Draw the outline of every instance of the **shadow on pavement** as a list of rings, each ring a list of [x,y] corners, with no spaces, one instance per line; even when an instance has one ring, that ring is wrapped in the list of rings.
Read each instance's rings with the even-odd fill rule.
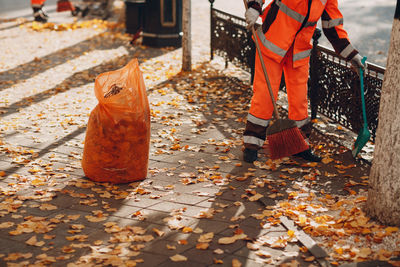
[[[128,258],[144,261],[144,266],[229,266],[234,258],[248,266],[272,266],[295,259],[303,265],[308,253],[299,252],[300,243],[294,242],[280,248],[262,247],[265,257],[263,261],[249,245],[260,238],[270,239],[286,235],[288,231],[276,221],[255,218],[263,212],[265,207],[249,198],[257,193],[267,196],[271,207],[281,200],[286,199],[297,182],[301,182],[317,193],[323,190],[327,193],[346,194],[351,191],[344,190],[349,180],[363,181],[359,178],[369,170],[354,166],[344,149],[314,132],[312,139],[320,153],[329,153],[334,160],[331,164],[320,164],[308,168],[305,162],[289,160],[270,170],[264,170],[242,162],[241,139],[251,93],[249,87],[238,80],[223,75],[199,78],[205,70],[203,66],[190,75],[181,74],[151,89],[150,93],[169,87],[193,105],[201,106],[195,114],[170,107],[173,112],[162,114],[165,118],[152,121],[153,140],[158,130],[168,129],[165,119],[171,116],[189,120],[190,124],[173,126],[181,130],[180,142],[182,149],[169,154],[156,154],[156,147],[152,146],[148,178],[142,182],[120,185],[94,183],[84,177],[81,170],[70,173],[70,178],[49,178],[55,186],[48,189],[45,185],[35,187],[33,194],[22,194],[19,199],[25,201],[23,207],[16,205],[11,213],[4,215],[3,219],[21,226],[35,222],[34,234],[47,242],[49,261],[55,266],[65,266],[67,262],[76,262],[79,258],[82,263],[107,261]],[[2,247],[6,247],[4,253],[19,251],[29,251],[37,255],[44,252],[41,248],[24,245],[32,232],[10,235],[10,229],[0,229]],[[39,157],[83,133],[86,128],[79,128],[36,153]],[[33,105],[59,92],[55,87],[33,97]],[[119,67],[105,62],[101,66],[88,70],[92,75]],[[71,87],[78,86],[94,81],[76,79],[79,73],[68,78]],[[218,244],[219,239],[242,234],[248,235],[229,244]],[[187,257],[188,262],[173,262],[168,258],[178,253]],[[27,216],[15,217],[10,216],[24,209]],[[15,173],[19,167],[8,168],[6,173]],[[32,67],[28,64],[17,70],[22,72]],[[207,249],[199,249],[198,243],[206,243]],[[17,246],[7,246],[10,240],[18,242]],[[322,174],[304,177],[318,170]],[[4,182],[15,182],[16,178],[9,177]],[[54,205],[58,209],[52,209],[42,203]],[[202,239],[206,233],[212,233],[212,237]],[[7,116],[17,110],[5,110]],[[299,172],[300,168],[309,169],[307,173]],[[338,170],[346,172],[332,177]],[[201,115],[201,118],[192,118],[191,115]],[[168,147],[175,142],[166,141]],[[55,170],[55,174],[68,172]],[[198,150],[189,150],[195,146]],[[11,231],[19,228],[14,226]]]
[[[29,62],[18,66],[14,68],[0,73],[0,81],[4,82],[0,84],[0,90],[3,90],[41,73],[69,61],[79,57],[85,52],[89,52],[95,50],[107,50],[117,48],[124,45],[130,51],[133,47],[126,42],[116,38],[115,41],[111,42],[107,39],[111,38],[100,34],[69,47],[60,50],[40,58],[36,58]],[[132,53],[140,62],[144,59],[148,59],[162,55],[170,51],[163,49],[159,49],[148,47],[136,47]],[[6,84],[4,81],[9,81]]]

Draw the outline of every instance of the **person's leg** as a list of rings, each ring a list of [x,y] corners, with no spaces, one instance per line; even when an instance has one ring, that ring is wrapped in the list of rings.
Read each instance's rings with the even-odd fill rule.
[[[43,7],[46,0],[31,0],[31,5],[33,12],[34,20],[39,22],[43,22],[43,23],[47,22],[48,17],[46,13],[44,12]]]
[[[256,54],[255,69],[255,73],[253,85],[253,95],[251,100],[251,104],[243,137],[245,150],[244,151],[244,160],[247,162],[252,162],[257,159],[257,152],[264,144],[266,137],[266,130],[272,117],[273,111],[273,106],[259,57]],[[267,57],[263,57],[263,59],[267,69],[268,78],[269,78],[275,99],[276,101],[279,89],[282,73],[282,65]]]
[[[299,127],[307,141],[309,144],[308,137],[310,136],[312,127],[310,119],[308,115],[308,105],[307,92],[308,86],[309,68],[308,64],[295,68],[293,68],[292,56],[290,53],[285,60],[283,69],[284,69],[286,87],[288,102],[288,115],[289,119],[295,121],[297,126]],[[299,156],[309,161],[319,161],[322,159],[312,153],[311,149],[307,150],[302,152],[295,155],[295,156]]]

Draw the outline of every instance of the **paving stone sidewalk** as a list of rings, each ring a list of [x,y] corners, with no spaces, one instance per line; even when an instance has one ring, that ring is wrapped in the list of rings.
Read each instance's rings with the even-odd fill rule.
[[[99,25],[68,31],[32,31],[29,22],[11,21],[0,23],[0,44],[7,53],[1,56],[0,67],[0,153],[0,266],[277,266],[285,263],[289,266],[316,266],[320,264],[296,237],[272,215],[278,201],[293,197],[294,189],[303,194],[318,193],[347,196],[354,190],[366,189],[364,178],[368,173],[369,165],[352,159],[350,152],[318,131],[314,131],[311,138],[318,153],[332,159],[331,163],[311,165],[294,158],[272,163],[265,154],[261,154],[261,162],[255,165],[242,162],[242,135],[251,92],[248,82],[239,79],[243,73],[234,69],[224,69],[218,61],[208,62],[207,31],[207,5],[193,2],[194,14],[194,72],[180,73],[181,51],[167,48],[159,49],[129,44],[129,38],[120,33],[121,29]],[[80,165],[88,116],[97,103],[94,93],[94,78],[100,73],[121,68],[133,58],[138,58],[147,88],[151,111],[151,139],[148,177],[142,181],[125,184],[94,183],[85,177]],[[256,198],[258,193],[266,197],[267,210]],[[345,168],[345,175],[339,176],[335,163]],[[358,183],[349,185],[350,180]]]

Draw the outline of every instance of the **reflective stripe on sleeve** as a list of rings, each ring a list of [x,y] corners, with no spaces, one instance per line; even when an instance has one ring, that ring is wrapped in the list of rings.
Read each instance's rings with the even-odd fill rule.
[[[249,113],[247,117],[247,121],[251,122],[252,123],[263,127],[267,127],[269,124],[270,120],[266,120],[258,118],[254,116]]]
[[[304,27],[307,27],[314,26],[318,23],[317,22],[313,22],[307,21]]]
[[[326,20],[322,20],[322,27],[325,29],[331,28],[341,25],[343,25],[343,18],[337,18],[339,19]]]
[[[346,48],[341,51],[340,54],[342,57],[346,58],[355,50],[351,44],[349,44]]]
[[[284,57],[287,52],[287,50],[285,50],[277,46],[268,40],[266,38],[263,32],[261,27],[258,27],[257,32],[258,37],[263,45],[270,50],[276,54],[282,57]]]
[[[243,135],[243,139],[244,143],[249,144],[253,144],[259,147],[262,147],[265,141],[259,138],[253,136],[249,136],[245,135],[244,137]]]

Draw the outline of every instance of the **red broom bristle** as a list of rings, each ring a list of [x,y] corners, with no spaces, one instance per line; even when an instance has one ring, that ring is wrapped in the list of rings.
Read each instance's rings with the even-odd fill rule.
[[[306,150],[310,147],[309,146],[306,141],[305,141],[301,132],[296,126],[292,128],[283,130],[283,131],[272,134],[267,136],[270,158],[273,159],[278,159],[296,154]]]

